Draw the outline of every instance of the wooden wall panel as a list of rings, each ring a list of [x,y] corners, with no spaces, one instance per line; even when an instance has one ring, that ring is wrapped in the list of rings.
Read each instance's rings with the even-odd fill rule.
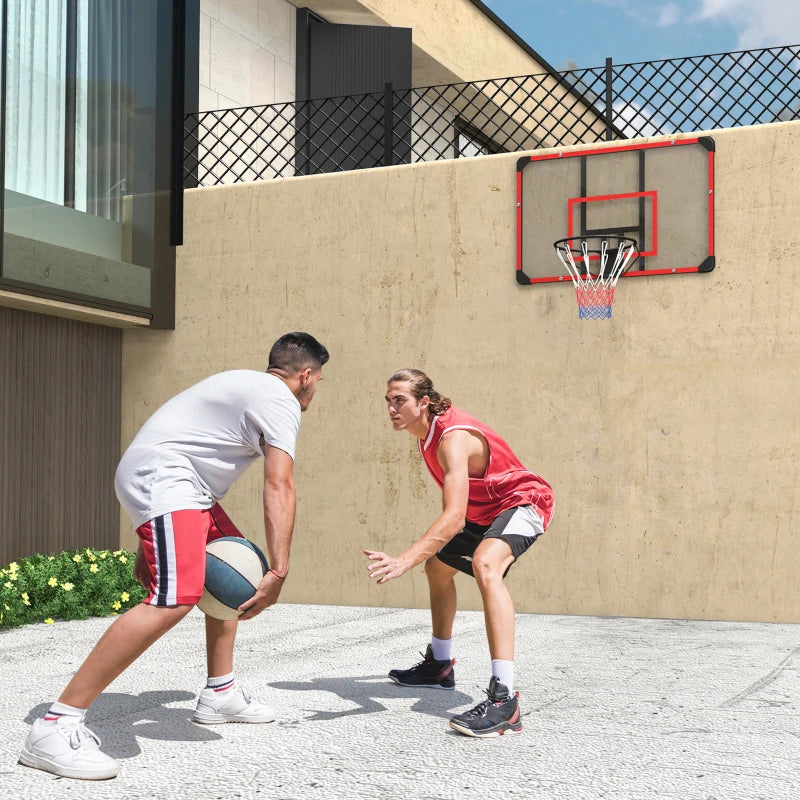
[[[0,565],[34,553],[49,553],[77,547],[119,547],[119,512],[112,481],[120,453],[120,412],[121,330],[0,307]]]

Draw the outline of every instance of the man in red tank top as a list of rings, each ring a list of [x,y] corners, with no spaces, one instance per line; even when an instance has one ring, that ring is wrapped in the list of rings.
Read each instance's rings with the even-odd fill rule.
[[[435,390],[430,379],[418,370],[408,369],[397,372],[389,379],[386,400],[393,429],[407,431],[418,440],[422,459],[443,493],[443,510],[421,538],[398,557],[367,549],[369,575],[382,585],[424,562],[430,590],[432,625],[432,636],[422,662],[407,670],[392,669],[388,677],[402,686],[454,689],[455,683],[451,638],[456,609],[455,576],[459,570],[476,578],[483,601],[492,668],[486,700],[450,720],[450,728],[477,738],[522,731],[518,692],[514,692],[514,605],[503,579],[509,568],[547,528],[553,516],[554,500],[551,485],[522,465],[506,442],[493,430],[455,406]]]

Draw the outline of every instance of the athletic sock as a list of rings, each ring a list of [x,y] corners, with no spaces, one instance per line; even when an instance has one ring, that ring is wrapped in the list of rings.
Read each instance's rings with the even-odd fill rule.
[[[494,659],[491,661],[492,667],[492,675],[498,678],[500,682],[508,688],[510,694],[513,695],[514,669],[514,662],[508,660]]]
[[[234,673],[230,673],[226,675],[217,677],[208,676],[206,688],[212,689],[216,692],[224,691],[232,687],[235,684]]]
[[[451,639],[439,639],[432,635],[431,640],[431,644],[433,659],[438,661],[451,660]]]
[[[82,718],[85,716],[87,709],[76,708],[56,701],[50,707],[44,717],[45,722],[55,722],[62,717],[77,717]]]

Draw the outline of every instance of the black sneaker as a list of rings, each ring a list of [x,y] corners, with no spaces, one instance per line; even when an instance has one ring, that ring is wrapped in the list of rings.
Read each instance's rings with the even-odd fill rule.
[[[449,723],[450,727],[463,734],[474,737],[489,737],[503,735],[506,731],[517,733],[522,731],[519,704],[519,694],[510,695],[506,686],[499,682],[499,678],[492,676],[487,692],[487,698],[472,709],[452,718]]]
[[[444,660],[433,660],[432,645],[428,645],[423,660],[410,669],[402,670],[394,669],[389,672],[389,676],[395,683],[405,686],[450,689],[454,689],[455,685],[453,665],[456,659]]]

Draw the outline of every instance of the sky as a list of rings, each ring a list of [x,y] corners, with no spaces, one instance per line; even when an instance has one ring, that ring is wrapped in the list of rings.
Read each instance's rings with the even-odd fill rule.
[[[601,67],[609,56],[618,64],[712,54],[776,46],[800,44],[800,0],[481,0],[484,4],[552,66],[558,69]]]

